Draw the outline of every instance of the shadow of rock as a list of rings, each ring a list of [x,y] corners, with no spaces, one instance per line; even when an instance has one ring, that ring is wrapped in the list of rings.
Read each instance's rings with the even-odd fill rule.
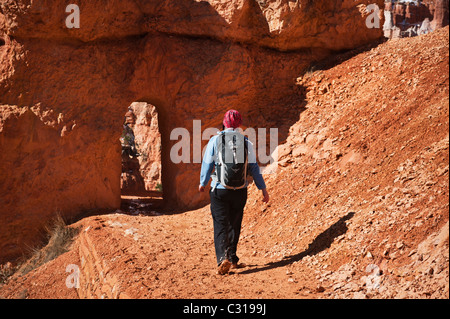
[[[139,160],[135,157],[131,158],[127,155],[122,155],[122,171],[121,184],[122,194],[127,195],[131,195],[141,191],[145,191],[145,186],[144,179],[141,173],[140,168]]]

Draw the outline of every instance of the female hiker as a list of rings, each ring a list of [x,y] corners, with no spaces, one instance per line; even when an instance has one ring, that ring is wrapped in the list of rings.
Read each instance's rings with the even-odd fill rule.
[[[239,259],[236,254],[237,246],[240,234],[244,208],[247,200],[247,173],[251,174],[258,189],[262,191],[264,202],[269,202],[269,197],[264,180],[261,174],[251,142],[237,130],[242,123],[241,114],[235,110],[229,110],[225,115],[223,121],[224,130],[211,138],[208,144],[204,155],[201,169],[199,191],[203,193],[210,178],[212,178],[210,195],[211,203],[210,207],[213,220],[215,250],[218,267],[218,274],[223,275],[227,273],[231,267],[238,268],[243,265],[238,264]]]

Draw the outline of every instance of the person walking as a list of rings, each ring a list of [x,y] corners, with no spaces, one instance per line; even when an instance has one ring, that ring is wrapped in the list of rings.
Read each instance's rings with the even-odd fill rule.
[[[238,264],[239,259],[236,253],[241,229],[244,208],[247,201],[247,173],[251,174],[258,189],[262,191],[263,202],[269,202],[269,195],[253,149],[252,143],[237,130],[242,125],[242,118],[239,112],[235,110],[229,110],[225,115],[223,121],[224,130],[212,137],[208,143],[202,162],[200,177],[199,191],[203,193],[208,182],[212,177],[210,196],[211,203],[210,207],[213,220],[215,250],[218,268],[217,273],[224,276],[231,268],[239,268],[245,265]]]

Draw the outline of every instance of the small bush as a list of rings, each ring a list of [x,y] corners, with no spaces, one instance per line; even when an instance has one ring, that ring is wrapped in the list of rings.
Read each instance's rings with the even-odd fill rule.
[[[68,227],[62,217],[58,215],[50,226],[46,228],[48,239],[48,244],[41,249],[33,249],[32,256],[23,264],[18,268],[17,272],[24,275],[33,270],[67,252],[72,242],[74,237],[78,234],[79,230],[71,227]]]

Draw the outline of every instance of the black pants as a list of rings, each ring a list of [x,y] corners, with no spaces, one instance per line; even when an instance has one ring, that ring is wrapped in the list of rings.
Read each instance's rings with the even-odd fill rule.
[[[227,259],[233,263],[237,263],[239,259],[236,254],[237,247],[240,234],[244,208],[247,200],[247,188],[238,190],[216,189],[210,193],[211,205],[210,207],[213,220],[214,232],[214,240],[217,264],[220,264],[223,260]]]

